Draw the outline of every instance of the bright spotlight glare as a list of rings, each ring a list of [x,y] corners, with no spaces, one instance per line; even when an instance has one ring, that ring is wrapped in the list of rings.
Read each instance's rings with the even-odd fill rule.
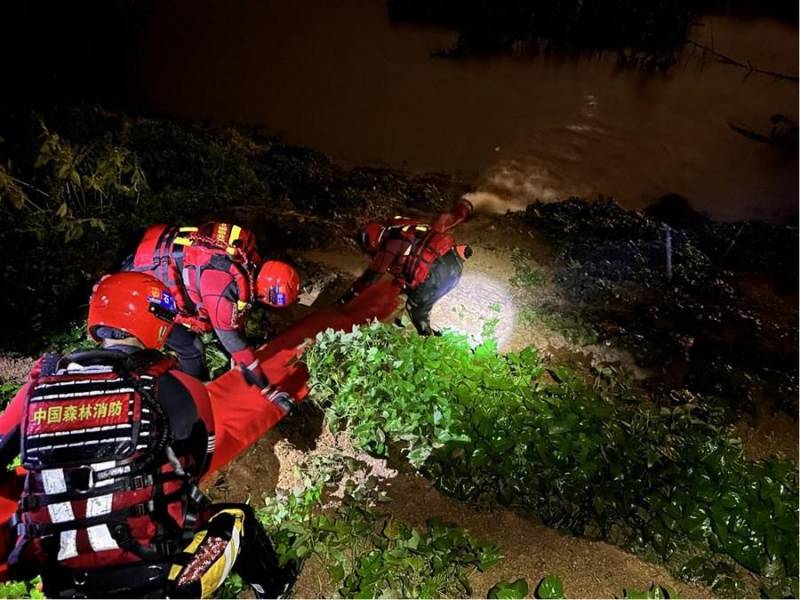
[[[432,326],[441,330],[450,329],[466,334],[474,347],[489,338],[495,338],[500,350],[506,350],[511,342],[516,319],[516,310],[508,284],[487,274],[466,269],[458,286],[435,305],[431,317]]]

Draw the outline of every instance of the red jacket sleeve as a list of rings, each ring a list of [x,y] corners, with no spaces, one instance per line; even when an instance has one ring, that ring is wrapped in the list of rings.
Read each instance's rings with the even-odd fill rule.
[[[19,427],[22,421],[25,401],[30,383],[26,383],[17,393],[5,410],[0,415],[0,468],[4,468],[7,465],[19,454],[20,448],[20,442]]]
[[[250,379],[255,386],[264,387],[269,384],[268,380],[261,369],[253,350],[247,343],[241,333],[243,322],[243,314],[238,310],[237,305],[240,296],[237,285],[231,274],[225,272],[209,269],[202,273],[200,285],[202,302],[216,335],[227,351],[240,366],[249,371]]]
[[[474,211],[473,205],[466,198],[462,198],[454,205],[450,212],[442,213],[431,223],[431,228],[435,231],[441,233],[447,232],[470,217]]]

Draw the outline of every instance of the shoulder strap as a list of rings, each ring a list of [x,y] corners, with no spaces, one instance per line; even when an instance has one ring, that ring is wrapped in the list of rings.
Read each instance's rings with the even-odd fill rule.
[[[62,359],[62,355],[58,353],[46,353],[41,357],[40,370],[40,376],[49,376],[55,374],[58,368],[59,363]]]

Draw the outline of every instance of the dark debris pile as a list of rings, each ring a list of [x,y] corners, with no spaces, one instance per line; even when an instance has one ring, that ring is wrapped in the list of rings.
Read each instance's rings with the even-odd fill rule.
[[[732,409],[752,411],[765,400],[767,408],[779,407],[797,416],[797,306],[797,227],[756,222],[719,223],[691,210],[681,197],[667,196],[643,214],[623,209],[611,199],[591,202],[573,198],[561,203],[546,204],[538,202],[529,206],[524,219],[546,235],[557,249],[556,281],[562,291],[597,327],[605,339],[620,339],[641,363],[657,373],[657,397],[668,398],[667,390],[679,387],[720,398]],[[666,245],[668,233],[671,240],[672,279],[668,278]]]

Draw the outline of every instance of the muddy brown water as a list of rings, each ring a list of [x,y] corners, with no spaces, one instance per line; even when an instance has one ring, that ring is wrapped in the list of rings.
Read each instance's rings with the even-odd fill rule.
[[[767,133],[770,114],[779,113],[798,119],[798,84],[748,73],[740,68],[702,60],[687,52],[680,65],[664,77],[617,69],[614,53],[581,60],[513,56],[455,61],[428,58],[431,53],[454,44],[455,31],[392,23],[387,19],[385,2],[378,0],[224,2],[178,0],[156,3],[140,39],[141,47],[127,77],[130,96],[145,108],[182,117],[257,124],[293,143],[316,148],[344,163],[383,164],[412,171],[442,171],[455,174],[499,196],[512,207],[537,198],[552,199],[575,195],[613,195],[626,206],[639,208],[664,193],[683,193],[697,207],[725,220],[748,217],[781,218],[797,212],[797,157],[745,138],[727,127],[730,119]],[[774,20],[705,16],[692,31],[694,39],[762,68],[798,75],[797,27]]]

